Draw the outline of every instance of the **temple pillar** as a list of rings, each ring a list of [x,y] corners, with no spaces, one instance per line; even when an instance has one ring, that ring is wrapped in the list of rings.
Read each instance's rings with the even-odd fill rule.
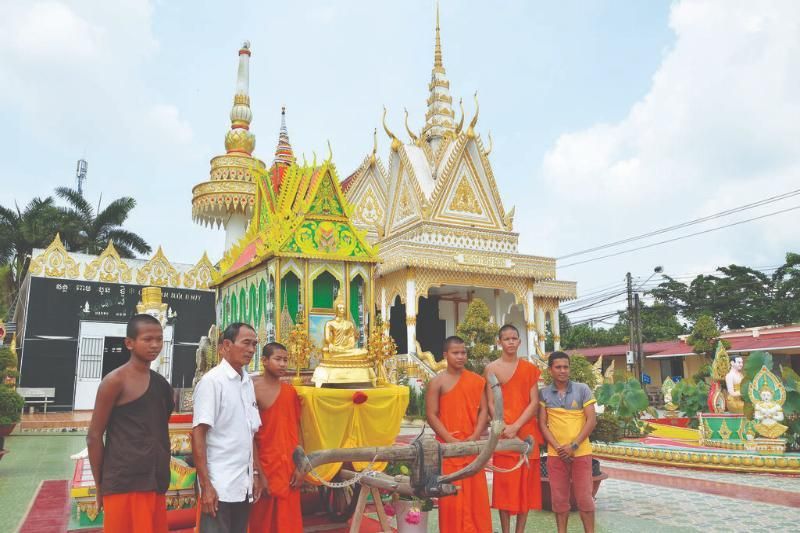
[[[541,303],[537,307],[536,305],[535,314],[536,329],[537,335],[537,339],[541,353],[544,353],[545,347],[545,322],[546,320],[545,315],[545,311]]]
[[[560,321],[559,310],[558,305],[550,311],[551,328],[554,342],[554,351],[560,351],[561,347],[560,340]]]
[[[407,337],[407,347],[408,353],[416,354],[416,328],[417,308],[416,285],[414,275],[407,277],[406,284],[406,315]]]
[[[494,289],[493,294],[494,294],[495,318],[495,323],[498,328],[504,325],[501,306],[501,291],[498,289]]]
[[[389,320],[389,316],[387,312],[386,290],[384,286],[381,289],[381,298],[380,302],[381,308],[381,319],[384,324],[388,326]]]
[[[245,214],[237,212],[229,215],[229,217],[224,225],[225,229],[225,251],[229,250],[245,235],[248,225],[249,219]]]
[[[535,344],[536,340],[535,323],[534,316],[535,318],[534,296],[532,287],[529,287],[526,292],[526,299],[524,311],[524,315],[526,327],[528,358],[532,359],[536,353]]]

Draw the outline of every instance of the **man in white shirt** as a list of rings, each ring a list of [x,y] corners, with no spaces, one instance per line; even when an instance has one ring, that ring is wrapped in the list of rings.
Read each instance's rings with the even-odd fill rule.
[[[261,424],[252,381],[245,368],[251,361],[257,348],[257,337],[253,327],[243,323],[233,323],[226,328],[222,335],[221,354],[223,359],[219,364],[204,375],[194,390],[193,432],[193,454],[200,490],[200,508],[199,533],[246,533],[251,504],[260,497],[261,484],[254,481],[254,458],[253,437]]]

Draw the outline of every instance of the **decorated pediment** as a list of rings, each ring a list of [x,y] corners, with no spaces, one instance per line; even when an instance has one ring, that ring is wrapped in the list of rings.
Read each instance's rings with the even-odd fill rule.
[[[431,220],[452,224],[460,224],[499,230],[508,229],[504,219],[504,212],[491,171],[485,157],[481,157],[480,146],[472,139],[464,138],[456,146],[440,176],[433,194]]]
[[[160,245],[154,256],[143,266],[138,269],[136,277],[136,283],[142,285],[150,285],[162,287],[167,286],[178,287],[180,282],[180,275],[173,265],[169,261],[166,257]]]
[[[64,246],[58,233],[50,244],[43,252],[32,259],[29,270],[32,275],[49,277],[64,278],[77,278],[79,275],[79,267],[77,263],[70,255]]]
[[[423,216],[421,203],[422,199],[418,189],[414,187],[411,176],[406,171],[401,171],[401,178],[395,191],[392,201],[387,231],[385,232],[387,236],[397,231],[403,227],[417,220],[422,220]]]
[[[97,257],[88,263],[84,269],[84,278],[87,280],[98,280],[104,282],[119,282],[130,283],[132,279],[132,270],[119,255],[114,246],[112,241],[110,240],[105,250]]]
[[[183,284],[185,288],[208,289],[212,281],[215,271],[214,266],[209,259],[205,251],[203,255],[196,265],[184,273],[183,278]]]

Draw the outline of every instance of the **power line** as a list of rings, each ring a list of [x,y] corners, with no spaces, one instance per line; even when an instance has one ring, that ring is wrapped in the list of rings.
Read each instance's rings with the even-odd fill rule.
[[[638,247],[625,250],[576,262],[561,266],[560,268],[565,268],[625,254],[673,242],[700,235],[709,233],[727,228],[758,220],[800,209],[800,205],[776,211],[759,216],[746,219],[709,229],[649,244]]]
[[[776,202],[800,194],[800,189],[796,189],[782,194],[770,197],[748,204],[737,207],[671,226],[652,231],[642,234],[568,254],[557,258],[559,260],[600,250],[607,248],[613,247],[630,242],[658,235],[725,216]]]

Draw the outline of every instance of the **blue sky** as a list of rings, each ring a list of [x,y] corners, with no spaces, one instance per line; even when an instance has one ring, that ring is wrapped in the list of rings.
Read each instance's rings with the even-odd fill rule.
[[[524,253],[557,256],[797,188],[800,81],[800,14],[796,2],[658,1],[507,2],[442,1],[441,18],[444,61],[454,97],[463,96],[468,116],[473,113],[472,93],[478,89],[481,108],[478,133],[495,138],[491,161],[506,207],[517,204],[516,226]],[[244,39],[252,41],[251,92],[258,157],[270,161],[277,138],[281,105],[286,105],[289,134],[296,152],[325,154],[328,139],[342,179],[356,168],[370,148],[383,105],[388,106],[390,128],[403,133],[403,107],[408,107],[414,129],[422,125],[433,54],[434,2],[428,0],[311,2],[111,1],[3,1],[0,30],[0,153],[5,164],[0,203],[10,205],[73,183],[75,159],[89,159],[88,198],[133,196],[139,201],[130,226],[176,261],[195,262],[205,249],[216,260],[222,251],[223,234],[191,223],[191,186],[208,178],[208,159],[222,153],[235,79],[238,47]],[[559,270],[561,278],[578,280],[580,292],[620,281],[627,270],[646,277],[656,263],[672,274],[703,272],[730,261],[759,266],[779,265],[785,252],[796,246],[797,211],[741,227],[628,255]],[[378,151],[385,161],[389,143],[381,133]],[[760,214],[791,205],[791,200],[750,214]]]

